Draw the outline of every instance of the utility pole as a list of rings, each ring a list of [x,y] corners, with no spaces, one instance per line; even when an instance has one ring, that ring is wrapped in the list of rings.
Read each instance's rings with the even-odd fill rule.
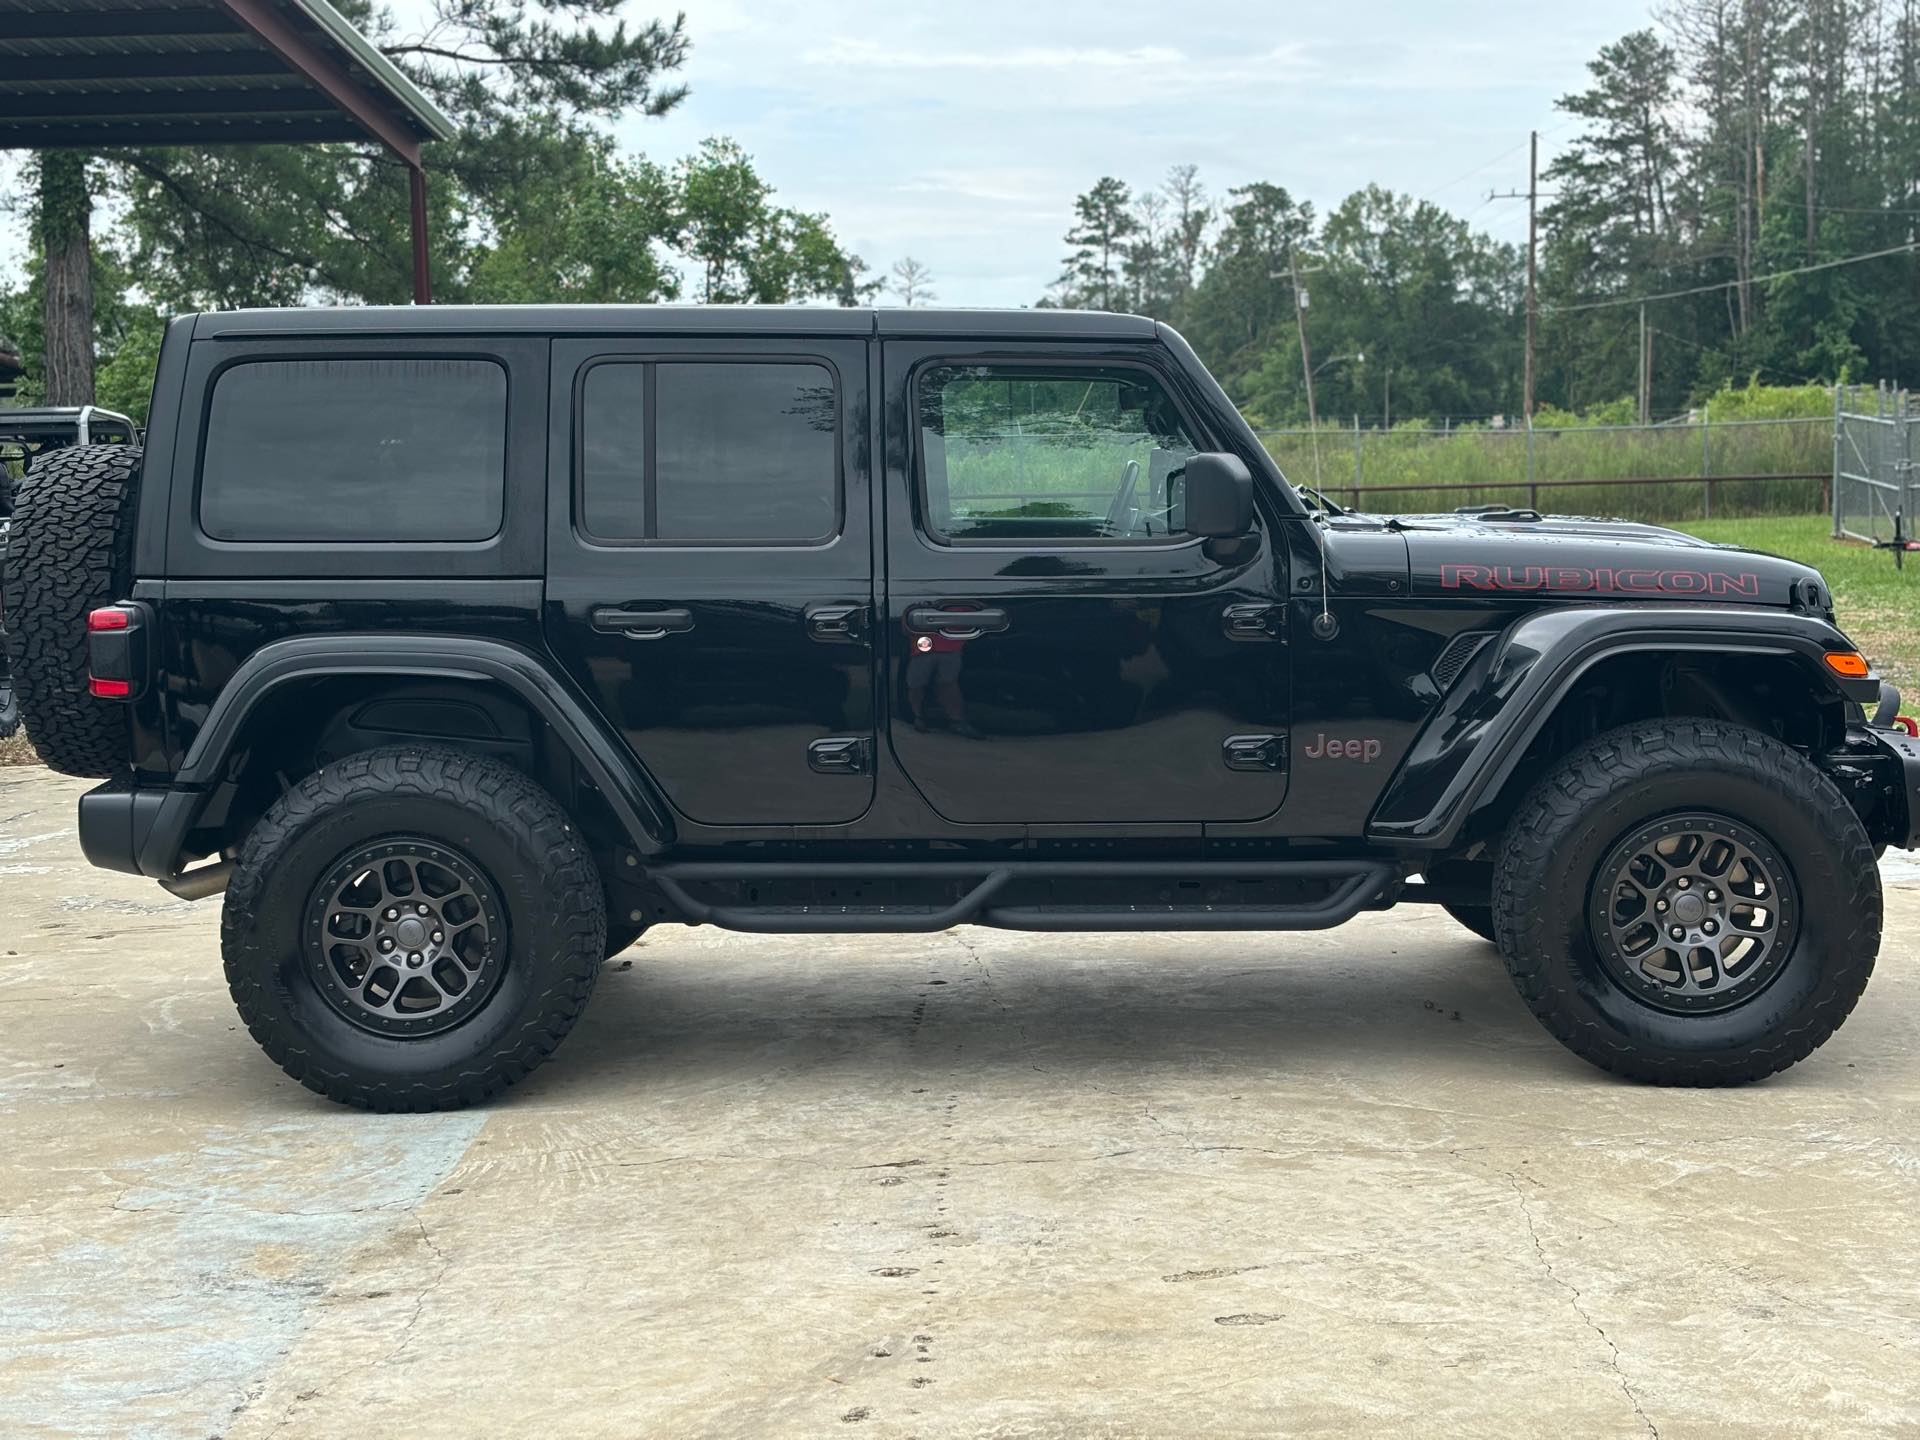
[[[1528,250],[1525,329],[1524,387],[1523,408],[1527,423],[1530,429],[1535,409],[1535,388],[1536,370],[1535,347],[1537,304],[1537,208],[1538,186],[1538,133],[1536,129],[1530,133],[1530,162],[1528,200]]]
[[[1639,343],[1637,405],[1638,420],[1641,425],[1648,425],[1650,418],[1650,373],[1651,338],[1647,326],[1646,307],[1643,301],[1639,307]]]
[[[1530,139],[1529,186],[1526,192],[1489,193],[1488,200],[1525,198],[1528,202],[1528,233],[1526,279],[1523,399],[1523,418],[1530,429],[1535,409],[1537,303],[1537,267],[1538,131],[1531,131]]]
[[[1295,249],[1291,244],[1288,251],[1289,271],[1309,412],[1310,428],[1317,430],[1317,411],[1310,355],[1304,320],[1307,298],[1300,286]]]

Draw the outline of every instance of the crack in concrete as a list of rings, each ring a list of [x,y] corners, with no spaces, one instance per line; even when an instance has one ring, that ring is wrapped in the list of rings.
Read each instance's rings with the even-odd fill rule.
[[[1566,1292],[1571,1306],[1582,1322],[1598,1336],[1608,1348],[1610,1366],[1625,1397],[1652,1440],[1659,1440],[1658,1428],[1644,1409],[1621,1364],[1621,1352],[1619,1347],[1585,1307],[1580,1290],[1558,1273],[1541,1240],[1530,1205],[1517,1175],[1511,1171],[1502,1171],[1512,1189],[1535,1251],[1545,1274],[1551,1282]]]

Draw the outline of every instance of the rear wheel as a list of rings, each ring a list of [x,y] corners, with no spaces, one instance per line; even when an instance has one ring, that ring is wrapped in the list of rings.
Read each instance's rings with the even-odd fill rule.
[[[482,1100],[526,1075],[550,1055],[577,1019],[595,982],[607,941],[600,878],[577,831],[555,801],[527,776],[492,759],[430,748],[396,747],[354,755],[295,785],[261,819],[242,848],[226,899],[221,935],[230,989],[251,1034],[292,1079],[336,1101],[382,1111],[448,1108]]]
[[[1678,719],[1637,724],[1602,735],[1568,758],[1522,802],[1509,828],[1495,877],[1494,914],[1501,948],[1518,990],[1541,1023],[1573,1051],[1604,1069],[1657,1084],[1720,1085],[1760,1079],[1804,1059],[1839,1027],[1867,985],[1880,942],[1882,899],[1871,846],[1857,816],[1833,784],[1798,753],[1759,732],[1708,720]]]
[[[0,611],[6,622],[4,641],[21,718],[40,757],[55,770],[77,776],[101,778],[128,764],[127,711],[123,704],[94,698],[88,686],[86,622],[88,611],[124,598],[131,579],[131,552],[141,450],[134,446],[96,445],[72,447],[38,457],[16,491],[1,586]]]

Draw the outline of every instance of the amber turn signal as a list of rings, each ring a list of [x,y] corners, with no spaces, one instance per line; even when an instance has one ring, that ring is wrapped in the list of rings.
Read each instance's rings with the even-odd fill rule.
[[[1870,667],[1866,658],[1857,651],[1832,651],[1825,654],[1825,661],[1829,668],[1840,676],[1850,678],[1864,678],[1870,673]]]

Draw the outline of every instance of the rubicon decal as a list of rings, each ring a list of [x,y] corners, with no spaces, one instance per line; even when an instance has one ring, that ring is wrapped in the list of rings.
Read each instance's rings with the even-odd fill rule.
[[[1328,736],[1321,732],[1301,752],[1307,759],[1350,759],[1368,765],[1382,753],[1382,742],[1375,738],[1342,739]]]
[[[1759,599],[1761,577],[1751,572],[1593,568],[1566,566],[1491,566],[1449,563],[1440,565],[1440,583],[1443,588],[1522,592],[1621,593],[1710,596]]]

